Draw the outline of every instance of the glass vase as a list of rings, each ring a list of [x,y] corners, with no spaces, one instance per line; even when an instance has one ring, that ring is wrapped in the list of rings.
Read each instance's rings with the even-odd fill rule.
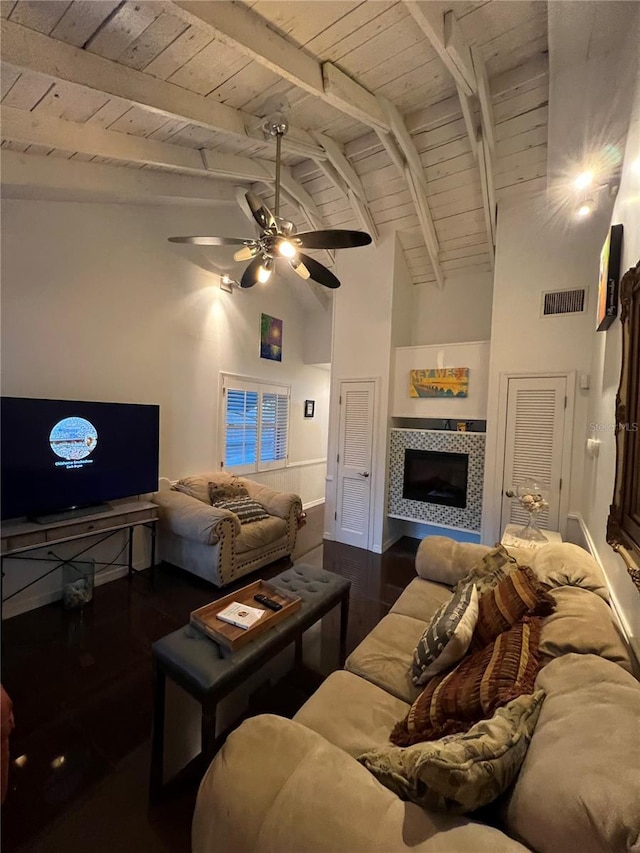
[[[530,512],[529,516],[529,520],[526,526],[517,533],[518,538],[528,541],[537,542],[545,542],[549,541],[539,528],[536,519],[537,513]]]

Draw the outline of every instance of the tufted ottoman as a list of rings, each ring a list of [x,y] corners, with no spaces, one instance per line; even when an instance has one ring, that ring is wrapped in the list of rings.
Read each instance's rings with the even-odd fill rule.
[[[296,643],[296,662],[302,659],[302,634],[336,606],[341,604],[340,635],[340,666],[344,665],[350,586],[350,581],[334,573],[300,564],[285,571],[270,580],[270,584],[297,595],[302,599],[302,605],[298,611],[234,653],[223,648],[197,630],[188,625],[170,634],[153,644],[154,709],[150,781],[150,797],[154,801],[162,791],[163,781],[165,698],[165,682],[167,675],[202,705],[201,735],[202,751],[200,758],[207,762],[212,758],[215,745],[215,715],[218,702],[290,644]]]

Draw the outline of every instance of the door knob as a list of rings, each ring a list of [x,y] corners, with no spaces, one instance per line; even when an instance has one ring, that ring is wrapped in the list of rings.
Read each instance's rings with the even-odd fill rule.
[[[516,497],[515,493],[511,490],[509,489],[504,492],[505,496],[509,498],[513,498]]]
[[[366,472],[359,472],[359,475],[365,478],[368,478],[369,476],[369,472],[365,471]]]

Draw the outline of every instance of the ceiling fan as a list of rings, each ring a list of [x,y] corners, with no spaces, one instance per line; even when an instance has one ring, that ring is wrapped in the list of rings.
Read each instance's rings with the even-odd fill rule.
[[[329,288],[337,288],[341,285],[337,277],[322,264],[299,250],[304,249],[338,249],[365,246],[372,242],[370,235],[362,231],[329,229],[296,233],[294,224],[279,216],[280,202],[281,141],[288,129],[288,124],[281,116],[269,121],[265,127],[266,132],[276,138],[275,207],[273,214],[255,193],[247,191],[245,198],[252,214],[262,231],[258,238],[243,238],[208,236],[179,236],[167,238],[172,242],[209,246],[236,245],[243,247],[233,254],[236,261],[251,260],[240,279],[240,287],[251,288],[257,283],[266,283],[270,277],[276,260],[287,261],[292,269],[303,279],[311,279]]]

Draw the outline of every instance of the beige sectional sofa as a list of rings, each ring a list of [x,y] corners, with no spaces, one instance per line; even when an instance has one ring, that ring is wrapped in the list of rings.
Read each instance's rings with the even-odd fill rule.
[[[435,609],[451,596],[451,587],[490,550],[484,546],[463,544],[437,536],[422,542],[415,562],[419,577],[411,582],[388,614],[348,658],[345,670],[331,674],[291,721],[268,714],[247,720],[233,733],[211,765],[201,784],[193,824],[193,853],[361,853],[408,851],[415,853],[513,853],[530,850],[552,853],[640,852],[640,685],[633,674],[629,655],[610,608],[607,588],[599,567],[585,551],[571,544],[549,545],[536,552],[508,550],[550,587],[557,609],[544,620],[540,642],[543,664],[535,685],[547,693],[527,754],[514,784],[496,803],[471,817],[429,812],[417,805],[402,801],[355,760],[365,751],[388,744],[390,730],[406,713],[420,689],[413,686],[408,671],[416,644]]]
[[[160,559],[199,576],[219,587],[225,586],[238,578],[292,553],[295,546],[302,503],[298,495],[276,491],[249,479],[236,477],[226,472],[218,471],[183,478],[175,484],[163,477],[160,481],[160,489],[152,498],[159,507],[158,551]],[[269,518],[242,525],[234,512],[211,505],[208,495],[210,482],[227,484],[238,483],[247,490],[248,496],[264,507]]]

